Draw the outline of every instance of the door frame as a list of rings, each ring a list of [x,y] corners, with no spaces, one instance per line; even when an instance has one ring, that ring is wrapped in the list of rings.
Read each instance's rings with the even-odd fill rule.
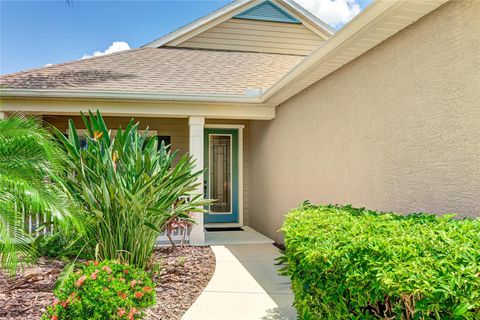
[[[243,227],[244,200],[243,169],[244,169],[243,164],[243,130],[245,127],[244,125],[222,124],[205,124],[204,129],[234,129],[238,130],[238,210],[239,212],[238,223],[205,223],[204,226],[207,227],[212,228],[219,227],[217,228],[230,227]]]

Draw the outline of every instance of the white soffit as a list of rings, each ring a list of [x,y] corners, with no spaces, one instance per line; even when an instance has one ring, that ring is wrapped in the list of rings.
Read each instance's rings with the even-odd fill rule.
[[[419,19],[437,8],[449,0],[376,0],[342,29],[334,35],[321,47],[312,53],[281,79],[262,96],[265,106],[275,106],[285,101],[331,73],[345,65]]]

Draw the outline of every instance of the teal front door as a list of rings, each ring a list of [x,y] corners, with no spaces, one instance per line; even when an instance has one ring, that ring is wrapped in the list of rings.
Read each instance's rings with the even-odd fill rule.
[[[204,139],[204,163],[206,168],[204,186],[204,194],[206,198],[217,200],[207,208],[208,212],[204,216],[204,223],[239,223],[239,186],[238,131],[237,129],[205,129]]]

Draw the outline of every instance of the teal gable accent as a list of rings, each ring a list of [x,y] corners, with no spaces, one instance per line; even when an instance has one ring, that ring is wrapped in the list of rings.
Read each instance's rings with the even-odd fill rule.
[[[268,0],[267,0],[233,17],[236,18],[241,19],[258,20],[275,22],[290,23],[300,24],[301,22],[295,18],[287,12],[275,4]]]

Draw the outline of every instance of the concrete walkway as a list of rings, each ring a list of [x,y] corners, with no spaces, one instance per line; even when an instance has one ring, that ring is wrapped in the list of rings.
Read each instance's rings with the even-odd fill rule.
[[[267,320],[274,319],[279,320],[296,319],[296,312],[292,306],[293,296],[291,292],[289,278],[278,275],[277,271],[279,267],[274,265],[274,260],[279,254],[278,249],[271,244],[242,244],[216,245],[212,246],[216,259],[216,269],[211,280],[201,295],[181,319],[186,320],[252,320],[256,319]]]

